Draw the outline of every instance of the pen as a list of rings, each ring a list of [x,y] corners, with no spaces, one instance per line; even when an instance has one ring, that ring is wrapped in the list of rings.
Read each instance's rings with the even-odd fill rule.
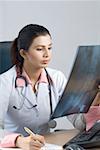
[[[34,135],[37,135],[33,133],[29,128],[25,127],[24,126],[24,130],[30,135],[36,136]],[[44,147],[44,144],[39,141],[37,140],[35,141],[38,143],[39,143],[43,144]]]
[[[24,130],[30,135],[36,136],[35,135],[29,128],[25,127],[24,126]]]

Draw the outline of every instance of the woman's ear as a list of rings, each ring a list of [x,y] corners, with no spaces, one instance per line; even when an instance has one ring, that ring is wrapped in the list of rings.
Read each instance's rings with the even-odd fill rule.
[[[26,51],[24,49],[20,49],[19,54],[20,52],[21,58],[22,56],[25,60],[26,56]]]

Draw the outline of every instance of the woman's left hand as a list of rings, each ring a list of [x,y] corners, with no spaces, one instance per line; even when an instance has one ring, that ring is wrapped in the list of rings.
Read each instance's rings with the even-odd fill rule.
[[[96,106],[100,105],[100,92],[98,92],[92,104],[92,106]]]

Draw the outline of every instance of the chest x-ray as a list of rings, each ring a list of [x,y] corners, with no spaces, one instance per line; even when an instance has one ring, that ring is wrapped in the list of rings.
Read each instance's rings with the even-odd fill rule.
[[[64,116],[71,114],[78,113],[84,113],[88,112],[89,108],[91,105],[98,91],[98,86],[100,83],[100,45],[96,45],[98,46],[80,46],[77,51],[77,53],[72,69],[70,76],[64,91],[59,102],[58,103],[56,108],[54,112],[51,117],[51,119],[52,119]]]

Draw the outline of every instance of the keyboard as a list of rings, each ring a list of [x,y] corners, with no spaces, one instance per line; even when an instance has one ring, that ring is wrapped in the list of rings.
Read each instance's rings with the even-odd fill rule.
[[[63,148],[66,148],[68,145],[73,144],[77,144],[85,148],[98,147],[100,147],[100,121],[96,122],[88,131],[84,131],[80,133],[73,138],[68,142],[63,145]]]

